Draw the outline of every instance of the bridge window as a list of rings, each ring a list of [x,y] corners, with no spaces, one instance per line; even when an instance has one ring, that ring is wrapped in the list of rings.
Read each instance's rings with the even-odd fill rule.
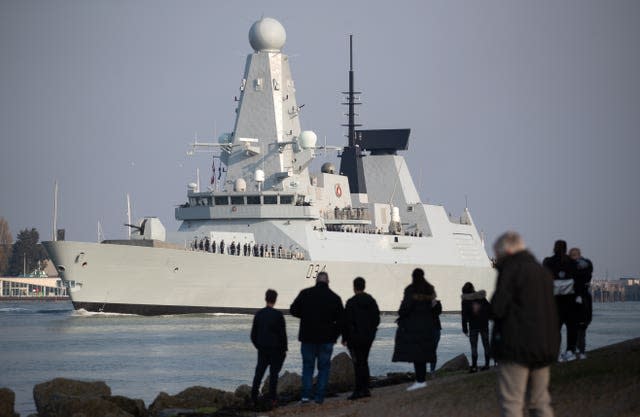
[[[291,195],[281,195],[280,198],[280,204],[284,204],[291,205],[293,202],[293,196]]]
[[[277,196],[275,195],[266,195],[262,198],[264,199],[264,204],[277,204]]]
[[[228,205],[228,196],[215,196],[214,199],[215,205]]]
[[[246,197],[247,199],[247,204],[252,205],[259,205],[260,203],[260,196],[258,195],[250,195]]]
[[[234,205],[244,205],[244,196],[231,196],[231,204]]]

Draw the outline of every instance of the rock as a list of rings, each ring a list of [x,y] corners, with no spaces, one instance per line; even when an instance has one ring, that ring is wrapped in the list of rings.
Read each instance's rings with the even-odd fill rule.
[[[90,396],[58,396],[53,399],[52,404],[54,405],[55,413],[54,415],[58,417],[132,417],[133,415],[126,412],[118,407],[118,405],[100,397]],[[44,415],[38,414],[42,417]]]
[[[460,354],[447,362],[438,370],[443,371],[456,371],[467,370],[469,367],[469,362],[465,354]]]
[[[355,372],[351,358],[345,351],[332,358],[328,385],[331,392],[344,392],[352,390],[354,388],[355,378]]]
[[[115,404],[122,410],[135,417],[148,417],[148,411],[145,406],[144,401],[140,399],[132,399],[122,396],[107,396],[109,397],[104,397],[104,399]]]
[[[192,409],[205,408],[215,410],[226,408],[240,408],[243,404],[242,400],[236,397],[234,393],[223,391],[218,389],[199,386],[195,386],[186,389],[174,396],[161,392],[149,407],[149,413],[153,416],[158,416],[162,410],[169,409]]]
[[[0,388],[0,417],[18,417],[19,415],[15,412],[14,408],[15,402],[15,393],[11,389],[5,388]]]
[[[400,384],[415,381],[415,374],[410,372],[392,372],[383,377],[376,377],[372,378],[371,387],[381,387]]]
[[[89,382],[72,380],[63,378],[57,378],[37,385],[33,389],[34,400],[38,413],[39,417],[64,417],[73,415],[71,414],[60,414],[57,409],[68,399],[95,398],[112,405],[100,397],[111,395],[111,390],[104,382],[100,381]],[[75,401],[76,405],[82,401]],[[105,404],[105,408],[112,408]],[[98,417],[98,414],[93,414],[94,417]],[[96,406],[92,402],[91,407]],[[118,408],[114,403],[113,407]]]
[[[244,384],[237,387],[234,393],[235,396],[242,402],[244,406],[250,406],[251,404],[251,388],[248,384]]]
[[[301,376],[296,373],[286,371],[279,377],[278,384],[278,396],[286,400],[294,400],[300,398],[302,385]],[[269,376],[267,376],[261,389],[261,393],[264,395],[268,393],[269,385]]]

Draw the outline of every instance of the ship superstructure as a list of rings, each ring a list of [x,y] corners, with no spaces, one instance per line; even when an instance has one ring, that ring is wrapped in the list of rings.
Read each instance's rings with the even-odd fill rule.
[[[280,293],[279,306],[286,309],[300,289],[311,285],[318,271],[328,271],[333,289],[345,299],[350,296],[353,277],[362,276],[367,280],[367,291],[374,295],[383,311],[396,311],[414,268],[423,268],[447,311],[458,310],[460,289],[467,280],[478,288],[493,289],[494,273],[480,237],[467,208],[459,218],[451,218],[441,206],[422,204],[404,158],[397,153],[408,148],[410,129],[359,130],[355,120],[356,96],[352,60],[349,73],[347,145],[342,149],[339,172],[331,163],[324,163],[320,172],[310,173],[310,164],[327,146],[318,146],[316,133],[301,129],[301,109],[296,100],[296,91],[287,55],[281,52],[286,40],[285,30],[277,20],[263,17],[250,28],[249,39],[254,51],[248,56],[240,88],[233,131],[221,135],[214,143],[195,142],[192,149],[213,151],[218,164],[209,187],[202,191],[197,183],[188,184],[187,201],[175,210],[175,217],[182,222],[177,232],[166,233],[158,218],[145,218],[133,231],[131,240],[96,243],[68,242],[44,242],[63,279],[76,282],[71,295],[75,307],[89,310],[143,314],[164,314],[202,312],[250,312],[262,306],[264,290],[272,287]]]

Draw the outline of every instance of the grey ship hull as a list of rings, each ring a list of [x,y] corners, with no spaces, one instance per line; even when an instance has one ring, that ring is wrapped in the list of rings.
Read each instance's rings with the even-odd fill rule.
[[[150,315],[200,313],[247,313],[255,311],[263,306],[264,291],[269,287],[279,291],[278,308],[286,310],[300,290],[313,285],[315,276],[320,269],[330,271],[330,287],[345,300],[352,295],[352,279],[358,275],[367,278],[367,289],[377,300],[382,311],[395,313],[400,303],[404,289],[410,282],[411,271],[417,267],[423,267],[430,282],[434,285],[446,311],[457,311],[460,307],[460,289],[465,282],[471,281],[479,288],[493,289],[495,272],[491,267],[438,265],[407,263],[403,264],[370,262],[298,260],[223,255],[180,249],[77,242],[44,242],[55,264],[60,268],[64,280],[76,284],[70,293],[74,308],[88,311]]]

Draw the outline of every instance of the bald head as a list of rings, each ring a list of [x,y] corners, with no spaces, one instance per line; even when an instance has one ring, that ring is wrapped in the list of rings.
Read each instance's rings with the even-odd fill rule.
[[[323,271],[321,273],[320,271],[317,275],[316,281],[319,282],[329,283],[329,280],[328,273]]]

